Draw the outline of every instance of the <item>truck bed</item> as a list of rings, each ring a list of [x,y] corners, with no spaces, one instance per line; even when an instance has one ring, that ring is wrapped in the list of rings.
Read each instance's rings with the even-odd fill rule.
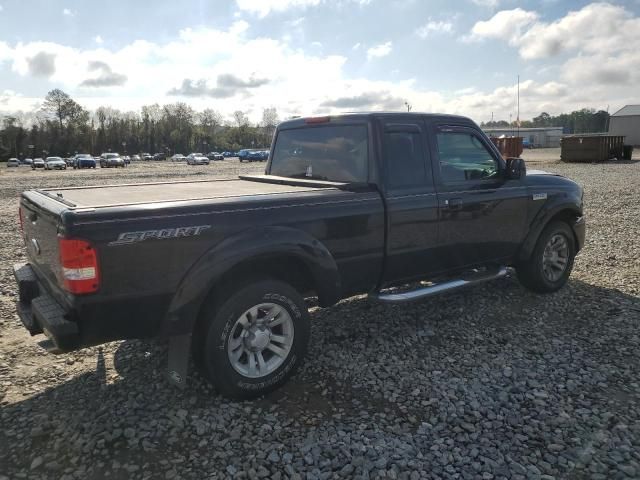
[[[240,179],[168,182],[80,187],[45,189],[37,191],[64,204],[70,209],[93,208],[154,203],[227,198],[233,197],[308,192],[324,188],[330,188],[338,185],[331,182],[292,182],[295,184],[283,184],[276,181],[267,183],[263,177],[257,177],[254,181],[248,177]]]

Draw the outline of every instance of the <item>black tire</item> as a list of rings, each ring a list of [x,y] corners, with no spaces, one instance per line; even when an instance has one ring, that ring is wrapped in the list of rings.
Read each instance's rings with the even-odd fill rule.
[[[225,292],[209,299],[202,311],[199,325],[200,335],[195,335],[194,353],[197,361],[206,377],[222,395],[237,399],[249,399],[258,397],[276,389],[285,383],[301,364],[307,349],[310,330],[309,314],[303,298],[293,287],[281,281],[270,279],[256,279],[243,287],[234,289],[235,293]],[[290,350],[280,365],[271,372],[263,376],[252,378],[241,374],[232,365],[227,348],[236,328],[236,322],[243,314],[253,307],[265,303],[275,304],[284,309],[292,321],[293,329],[293,339]]]
[[[516,269],[519,281],[522,285],[531,290],[538,293],[551,293],[556,291],[563,287],[567,282],[572,270],[576,253],[575,238],[570,226],[566,223],[561,221],[554,221],[545,227],[537,241],[531,257],[526,261],[519,264]],[[566,259],[566,265],[561,275],[555,280],[550,279],[544,272],[543,261],[545,249],[550,241],[557,235],[561,235],[566,241],[568,253]]]

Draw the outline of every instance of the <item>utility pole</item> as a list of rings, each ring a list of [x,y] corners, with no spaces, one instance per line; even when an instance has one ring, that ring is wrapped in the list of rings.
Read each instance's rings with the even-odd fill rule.
[[[519,138],[520,118],[519,120],[520,107],[520,103],[519,84],[520,77],[518,74],[517,81],[517,122],[516,120],[517,126],[517,135]]]
[[[410,104],[406,101],[404,103],[407,108],[407,112],[411,112],[412,108],[412,105]]]

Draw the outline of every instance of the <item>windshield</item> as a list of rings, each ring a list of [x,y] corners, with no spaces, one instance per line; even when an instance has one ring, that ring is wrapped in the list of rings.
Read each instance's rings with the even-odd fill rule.
[[[110,153],[112,154],[106,154],[105,157],[106,159],[119,158],[119,154],[115,153]]]
[[[343,182],[367,182],[368,161],[367,130],[366,125],[346,125],[342,126],[328,126],[283,130],[278,133],[271,163],[270,174],[274,175],[297,178],[307,178]]]
[[[61,161],[63,160],[59,157],[47,157],[47,161],[49,162],[54,161]]]

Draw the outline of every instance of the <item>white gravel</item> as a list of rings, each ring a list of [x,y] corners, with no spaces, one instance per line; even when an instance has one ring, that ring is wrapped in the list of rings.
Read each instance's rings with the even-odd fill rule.
[[[0,479],[259,478],[323,479],[327,478],[598,479],[640,478],[640,163],[569,165],[556,162],[558,150],[526,151],[528,168],[541,168],[565,174],[584,186],[588,219],[587,245],[577,260],[569,285],[555,295],[537,296],[523,289],[515,279],[506,279],[412,305],[384,306],[356,296],[328,309],[312,309],[312,339],[307,363],[285,388],[259,401],[237,403],[218,397],[196,373],[186,391],[175,390],[164,379],[167,347],[150,342],[117,342],[63,356],[46,355],[22,327],[15,314],[15,289],[10,266],[24,259],[17,219],[17,194],[26,188],[236,175],[240,172],[260,172],[265,164],[243,164],[227,161],[200,167],[160,164],[135,165],[124,170],[36,172],[21,168],[1,171],[0,261]]]

